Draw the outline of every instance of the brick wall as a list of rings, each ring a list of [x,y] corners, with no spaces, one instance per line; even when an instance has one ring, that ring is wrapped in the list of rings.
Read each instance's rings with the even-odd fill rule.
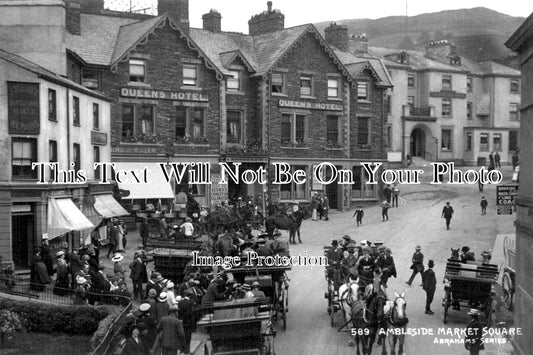
[[[141,87],[128,85],[129,77],[129,65],[127,61],[119,63],[117,73],[106,71],[102,74],[102,85],[104,93],[115,100],[111,107],[111,140],[112,146],[119,146],[121,139],[122,104],[117,101],[121,99],[120,89],[124,87],[181,92],[202,93],[208,97],[209,107],[205,109],[207,145],[182,144],[174,146],[174,154],[186,154],[218,152],[219,148],[220,106],[219,83],[213,70],[207,68],[203,63],[198,65],[199,86],[202,90],[195,90],[182,88],[183,76],[183,61],[198,59],[197,53],[188,47],[185,41],[179,37],[178,33],[167,25],[162,28],[156,29],[154,34],[150,36],[147,43],[138,47],[136,53],[149,56],[146,62],[146,83],[150,87]],[[175,122],[176,108],[171,100],[158,100],[155,109],[155,132],[163,137],[163,139],[174,137],[175,131],[174,126]],[[130,99],[140,103],[144,102],[149,103],[154,101],[150,99]]]

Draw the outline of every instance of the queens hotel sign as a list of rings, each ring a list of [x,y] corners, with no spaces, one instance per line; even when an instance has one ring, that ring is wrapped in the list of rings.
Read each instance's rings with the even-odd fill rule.
[[[167,91],[146,89],[134,88],[121,88],[121,97],[139,98],[152,99],[164,100],[185,101],[208,102],[208,96],[202,93],[182,92]]]
[[[278,103],[279,107],[290,108],[312,109],[316,110],[339,111],[343,111],[343,105],[339,104],[315,102],[299,101],[283,99],[280,99]]]

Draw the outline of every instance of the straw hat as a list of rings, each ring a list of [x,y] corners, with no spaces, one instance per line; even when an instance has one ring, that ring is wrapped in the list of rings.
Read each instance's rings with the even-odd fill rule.
[[[124,259],[123,255],[119,254],[115,254],[111,260],[113,262],[118,262]]]
[[[161,294],[159,296],[158,300],[161,302],[166,302],[167,300],[167,293],[165,292],[161,292]]]
[[[467,314],[472,316],[476,316],[480,315],[480,314],[479,310],[475,309],[471,309],[470,312],[467,313]]]
[[[65,252],[61,250],[62,251],[58,251],[56,254],[57,258],[58,257],[65,255]]]
[[[148,303],[143,303],[139,306],[139,310],[142,312],[147,312],[151,307],[152,306]]]
[[[87,282],[86,278],[82,277],[77,277],[76,282],[77,280],[77,284],[85,284]]]

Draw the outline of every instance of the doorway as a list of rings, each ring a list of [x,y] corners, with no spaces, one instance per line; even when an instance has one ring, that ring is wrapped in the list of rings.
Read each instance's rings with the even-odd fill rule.
[[[421,128],[417,128],[412,131],[410,138],[410,153],[411,157],[417,156],[425,159],[426,153],[425,149],[426,147],[426,134]]]
[[[29,260],[33,244],[34,228],[34,218],[33,214],[26,214],[22,215],[12,215],[12,254],[14,263],[16,268],[25,268],[29,266]]]

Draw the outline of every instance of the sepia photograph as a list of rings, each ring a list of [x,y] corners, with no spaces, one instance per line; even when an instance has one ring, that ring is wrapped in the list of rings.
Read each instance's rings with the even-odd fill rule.
[[[385,0],[369,3],[343,0],[0,0],[0,355],[300,355],[408,355],[533,355],[533,180],[533,38],[533,4],[521,1],[459,1]]]

